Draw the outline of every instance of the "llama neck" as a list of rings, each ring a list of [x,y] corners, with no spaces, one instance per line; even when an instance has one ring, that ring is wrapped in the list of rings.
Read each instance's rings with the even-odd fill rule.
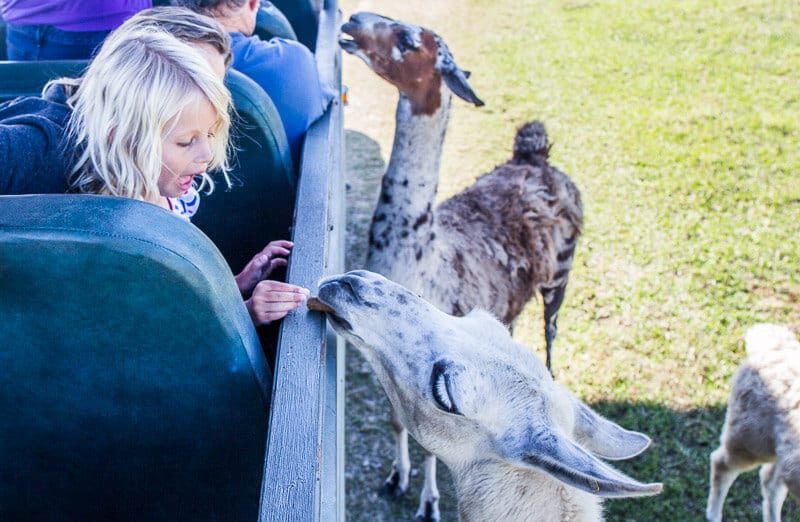
[[[434,222],[434,212],[441,156],[448,117],[451,94],[442,86],[441,105],[430,114],[416,113],[412,103],[406,95],[401,93],[397,108],[395,137],[388,166],[382,180],[382,187],[372,223],[370,257],[381,256],[380,251],[389,256],[397,256],[399,250],[407,250],[416,252],[430,241]]]
[[[494,461],[479,462],[459,471],[452,468],[459,500],[460,522],[474,522],[487,520],[526,521],[533,519],[563,522],[598,522],[602,520],[601,502],[599,498],[566,485],[548,476],[532,470],[525,469]]]
[[[451,97],[449,92],[442,92],[439,107],[429,113],[421,112],[406,94],[401,92],[396,113],[396,126],[393,146],[388,166],[383,179],[388,179],[412,193],[420,193],[411,186],[412,182],[425,187],[423,191],[426,197],[435,198],[444,138],[448,120]],[[402,183],[407,179],[409,184]]]

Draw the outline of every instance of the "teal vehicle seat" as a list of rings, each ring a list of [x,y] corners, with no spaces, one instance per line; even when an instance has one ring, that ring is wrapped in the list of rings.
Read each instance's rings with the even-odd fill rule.
[[[259,9],[257,13],[255,29],[253,33],[263,40],[268,40],[273,37],[278,37],[290,40],[297,40],[297,36],[289,21],[283,13],[274,5],[270,2],[265,0],[261,0]]]
[[[212,243],[191,224],[152,204],[108,196],[80,195],[0,196],[0,463],[0,520],[254,520],[258,518],[272,379],[254,329],[227,264]]]
[[[220,180],[211,195],[203,195],[199,210],[192,220],[216,245],[228,261],[234,273],[238,273],[251,258],[272,240],[290,239],[297,182],[287,138],[277,110],[269,97],[256,83],[237,71],[228,70],[225,82],[231,93],[235,110],[232,137],[235,150],[231,160],[233,185],[230,189]]]
[[[297,36],[297,39],[311,50],[315,52],[318,32],[319,20],[318,0],[272,0],[272,2],[285,16],[291,24]]]
[[[89,62],[85,60],[42,60],[38,61],[8,61],[0,62],[0,103],[21,96],[39,96],[47,82],[53,79],[64,77],[72,78],[82,76]]]

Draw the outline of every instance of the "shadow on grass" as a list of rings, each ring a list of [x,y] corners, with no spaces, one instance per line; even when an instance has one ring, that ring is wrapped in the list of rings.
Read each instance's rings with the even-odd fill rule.
[[[653,444],[647,451],[632,460],[612,463],[620,470],[642,481],[659,481],[664,483],[664,489],[660,495],[635,499],[616,499],[606,501],[605,506],[607,521],[704,521],[709,482],[709,454],[717,448],[725,413],[725,406],[678,411],[655,404],[602,402],[591,405],[595,410],[626,428],[642,432],[653,438]],[[726,500],[723,514],[725,522],[761,520],[761,495],[757,472],[751,471],[741,475],[734,483]],[[784,520],[799,520],[800,513],[795,502],[789,498],[783,508]]]

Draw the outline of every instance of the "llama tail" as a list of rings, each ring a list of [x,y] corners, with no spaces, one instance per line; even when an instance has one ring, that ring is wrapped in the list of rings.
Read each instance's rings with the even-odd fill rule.
[[[544,125],[538,121],[531,121],[518,129],[514,142],[512,163],[521,164],[526,163],[538,167],[546,167],[550,146]]]
[[[757,354],[777,349],[791,347],[800,348],[800,344],[793,333],[787,328],[778,325],[762,323],[763,324],[757,324],[749,328],[745,335],[745,343],[748,356]]]

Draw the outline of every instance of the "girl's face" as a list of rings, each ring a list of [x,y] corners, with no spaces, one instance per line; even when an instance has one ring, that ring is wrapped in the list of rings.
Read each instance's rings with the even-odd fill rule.
[[[218,121],[218,115],[210,101],[202,94],[198,92],[195,100],[186,106],[182,112],[168,121],[162,139],[162,167],[158,187],[161,195],[165,197],[178,197],[191,187],[194,177],[204,172],[212,158],[212,149],[213,131]]]

